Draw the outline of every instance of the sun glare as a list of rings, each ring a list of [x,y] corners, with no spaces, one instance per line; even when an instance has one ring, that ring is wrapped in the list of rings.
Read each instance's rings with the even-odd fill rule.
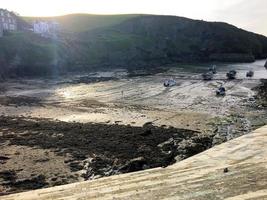
[[[205,14],[205,18],[216,8],[218,1],[210,0],[204,0],[200,1],[194,0],[167,0],[163,1],[145,0],[131,0],[127,1],[123,0],[96,0],[59,0],[55,1],[51,0],[42,1],[34,0],[26,0],[22,1],[18,0],[0,0],[1,6],[12,10],[16,10],[18,12],[22,15],[33,16],[48,16],[61,15],[71,13],[82,13],[80,12],[99,14],[114,14],[137,13],[164,14],[173,15],[182,15],[190,17],[198,17],[199,14]]]
[[[148,14],[171,15],[181,16],[196,19],[212,21],[222,21],[233,24],[241,28],[267,35],[267,29],[262,24],[266,25],[267,11],[267,1],[263,0],[256,0],[252,1],[246,0],[163,0],[102,0],[48,0],[44,1],[40,0],[0,0],[1,7],[14,11],[23,16],[56,16],[77,13],[104,14]]]

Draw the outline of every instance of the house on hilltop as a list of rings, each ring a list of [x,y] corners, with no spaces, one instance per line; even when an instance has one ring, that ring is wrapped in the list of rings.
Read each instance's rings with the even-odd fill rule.
[[[5,9],[0,9],[0,37],[3,36],[4,31],[16,31],[17,29],[17,18],[16,14]]]
[[[53,38],[57,36],[57,33],[59,28],[59,24],[57,22],[51,21],[35,21],[33,24],[33,29],[34,33],[39,34],[44,37],[51,38]]]
[[[1,22],[0,24],[0,37],[4,36],[3,35],[3,27]]]

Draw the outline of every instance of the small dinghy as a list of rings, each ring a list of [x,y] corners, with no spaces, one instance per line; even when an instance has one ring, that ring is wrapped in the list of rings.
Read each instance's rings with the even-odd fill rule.
[[[225,96],[226,92],[226,89],[222,86],[220,87],[216,90],[216,95],[219,96]]]
[[[167,79],[169,80],[165,80],[163,85],[165,86],[163,87],[172,87],[176,85],[176,81],[173,79]]]
[[[208,72],[203,74],[202,75],[203,80],[208,81],[208,80],[212,80],[213,78],[213,73],[212,72]]]
[[[217,72],[216,67],[217,69],[216,65],[213,65],[213,66],[209,68],[210,69],[208,70],[214,74],[218,73]]]
[[[254,71],[249,71],[248,73],[247,71],[246,77],[253,77],[254,75]]]
[[[234,70],[230,70],[232,71],[229,71],[226,75],[229,80],[235,79],[236,77],[237,72]]]

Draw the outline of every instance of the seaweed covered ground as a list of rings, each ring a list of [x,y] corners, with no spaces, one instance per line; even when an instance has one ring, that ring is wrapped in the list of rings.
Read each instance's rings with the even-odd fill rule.
[[[175,160],[182,160],[205,150],[212,146],[213,135],[204,135],[199,132],[171,127],[158,127],[154,126],[150,123],[146,124],[142,127],[135,127],[124,125],[113,125],[89,123],[70,123],[40,119],[32,119],[20,117],[6,117],[2,116],[0,119],[0,139],[1,145],[0,150],[1,154],[0,183],[2,186],[2,194],[16,192],[68,183],[82,178],[86,180],[117,174],[136,171],[156,167],[165,167],[175,162]],[[67,168],[59,172],[54,172],[54,166],[58,164]],[[20,168],[15,169],[11,166],[16,159]],[[28,159],[34,162],[32,167],[29,167]],[[21,157],[29,157],[22,162]],[[40,163],[42,167],[39,169],[33,166],[40,166]],[[43,170],[43,167],[48,167],[51,171],[48,169]],[[21,150],[21,148],[26,148],[26,150]],[[35,155],[30,154],[35,151]]]
[[[267,79],[261,79],[261,84],[254,89],[257,91],[257,98],[258,104],[262,105],[263,107],[267,107]]]

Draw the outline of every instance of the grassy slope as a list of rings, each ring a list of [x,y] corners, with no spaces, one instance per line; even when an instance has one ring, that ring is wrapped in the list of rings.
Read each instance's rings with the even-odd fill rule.
[[[51,74],[51,66],[55,65],[57,61],[57,57],[58,53],[57,48],[58,48],[58,44],[48,39],[42,38],[35,34],[31,33],[25,33],[18,32],[9,34],[4,37],[0,38],[0,62],[2,74],[5,72],[6,73],[14,75],[47,75]]]
[[[126,20],[139,16],[141,16],[137,14],[127,15],[101,15],[81,14],[72,14],[68,15],[55,17],[40,17],[42,18],[36,17],[24,17],[25,21],[31,22],[35,20],[54,20],[60,23],[61,27],[65,30],[69,32],[82,32],[104,27],[112,26],[120,23]]]
[[[265,37],[242,30],[225,23],[213,23],[170,16],[160,16],[146,15],[144,16],[136,17],[110,27],[106,27],[81,33],[77,39],[79,44],[74,51],[75,59],[80,61],[79,64],[84,67],[88,64],[92,64],[110,67],[115,66],[127,67],[134,66],[140,66],[159,65],[168,63],[179,62],[214,61],[245,62],[250,62],[267,54],[267,40]]]

